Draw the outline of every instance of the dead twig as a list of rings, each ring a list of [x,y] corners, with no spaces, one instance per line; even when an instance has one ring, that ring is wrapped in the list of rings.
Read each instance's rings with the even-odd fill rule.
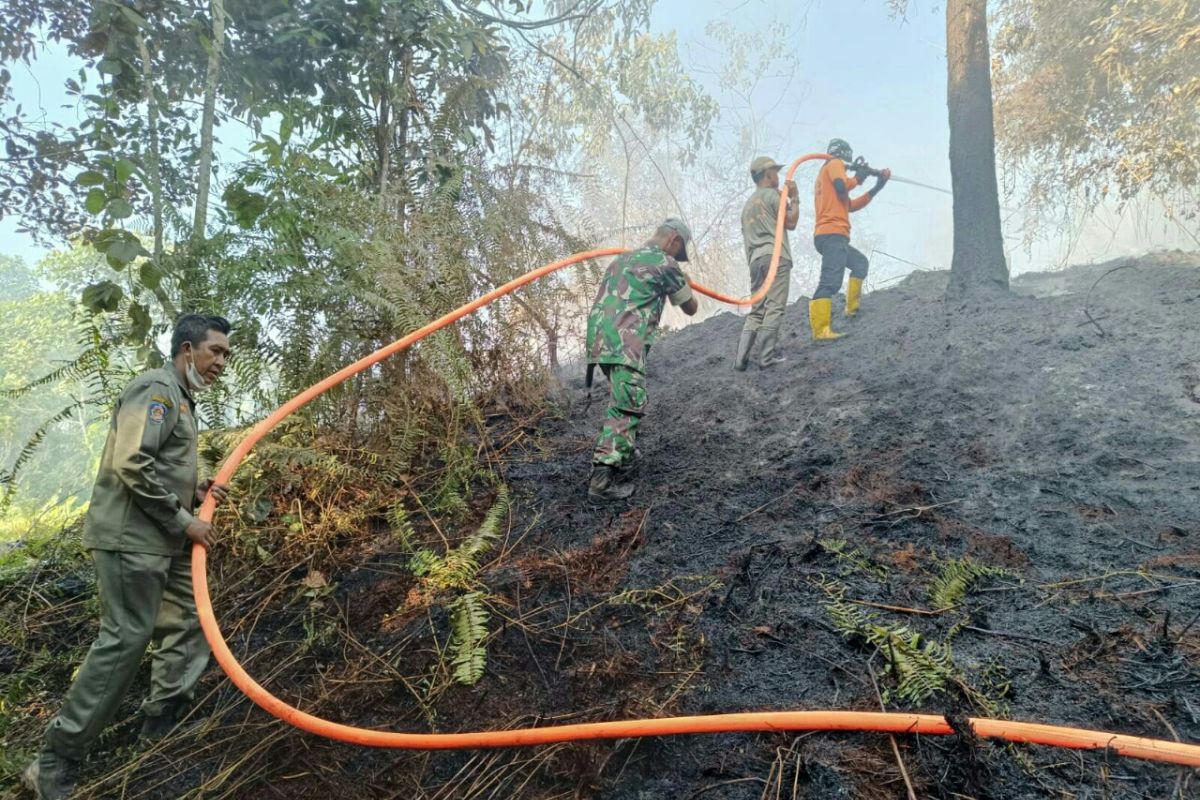
[[[1095,289],[1104,278],[1113,273],[1128,268],[1135,268],[1136,264],[1128,263],[1116,267],[1107,271],[1098,278],[1093,284],[1085,298],[1084,311],[1087,321],[1097,328],[1100,337],[1105,337],[1107,334],[1090,312],[1090,299]]]
[[[762,784],[766,784],[765,779],[755,776],[746,777],[728,780],[720,782],[704,787],[688,796],[687,800],[693,800],[712,790],[726,786],[750,782],[756,782]]]
[[[877,522],[887,520],[892,517],[908,514],[912,514],[912,517],[902,517],[902,519],[908,520],[920,518],[927,511],[955,504],[962,502],[962,498],[923,506],[913,506],[900,509],[870,518],[868,522]]]
[[[1113,594],[1099,593],[1094,596],[1098,599],[1124,599],[1171,590],[1172,589],[1200,585],[1200,581],[1192,581],[1188,582],[1173,584],[1142,590]]]
[[[913,785],[898,747],[894,734],[889,733],[889,740],[898,766],[906,787],[908,800],[917,800],[917,796]],[[867,665],[873,686],[882,712],[887,710],[883,700],[872,664],[868,661]]]
[[[1006,638],[1030,641],[1056,647],[1061,644],[1042,638],[1026,634],[992,629],[982,628],[970,625],[965,625],[964,629],[983,634]]]
[[[874,608],[896,612],[926,616],[934,616],[941,615],[952,608],[946,608],[934,610],[922,609],[878,603],[862,600],[852,600],[849,601],[854,604]]]
[[[758,513],[794,493],[800,485],[796,485],[787,490],[786,492],[772,499],[749,512],[738,518],[735,522],[739,523]]]

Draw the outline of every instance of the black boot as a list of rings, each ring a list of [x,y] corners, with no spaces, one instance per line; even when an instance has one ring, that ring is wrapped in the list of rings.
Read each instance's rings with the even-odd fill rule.
[[[75,760],[66,758],[49,749],[44,749],[26,769],[22,775],[22,783],[32,792],[37,800],[62,800],[71,794],[76,784],[80,762]]]
[[[618,469],[609,465],[597,464],[593,466],[589,482],[588,498],[591,503],[604,503],[622,500],[626,499],[634,493],[635,485]]]
[[[749,357],[757,336],[757,331],[749,331],[743,330],[739,342],[735,357],[734,368],[738,371],[745,371],[749,361]]]
[[[182,705],[174,704],[169,704],[162,707],[159,713],[153,715],[145,714],[140,734],[141,739],[149,743],[157,742],[165,738],[177,725],[186,712],[186,708]]]
[[[778,343],[779,333],[778,329],[766,329],[761,332],[761,343],[758,364],[759,368],[769,368],[787,361],[786,357],[779,354],[776,349]]]

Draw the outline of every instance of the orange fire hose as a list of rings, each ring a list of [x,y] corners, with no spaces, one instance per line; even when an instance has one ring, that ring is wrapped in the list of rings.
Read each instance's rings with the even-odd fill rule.
[[[510,730],[440,734],[403,733],[359,728],[318,718],[280,700],[255,681],[242,667],[229,648],[218,626],[207,584],[205,547],[193,546],[192,575],[200,623],[217,660],[232,682],[261,708],[276,717],[307,732],[348,743],[377,747],[413,749],[455,749],[524,746],[581,740],[745,731],[837,730],[948,735],[955,732],[944,717],[926,714],[840,711],[802,711],[756,712],[588,723]],[[233,451],[215,476],[216,483],[227,483],[254,445],[282,420],[324,392],[377,363],[517,289],[555,271],[586,260],[620,254],[622,248],[604,248],[581,253],[526,273],[348,366],[301,393],[257,424]],[[972,717],[969,722],[977,736],[1079,749],[1109,749],[1125,756],[1200,767],[1200,745],[1050,725]],[[733,298],[692,282],[693,289],[722,302],[741,306],[754,304],[765,297],[776,275],[784,233],[787,194],[781,193],[776,223],[775,246],[768,273],[759,291],[746,298]],[[799,165],[806,161],[831,157],[824,154],[808,154],[792,162],[785,177],[790,181]],[[198,515],[204,521],[211,521],[216,503],[210,492]]]

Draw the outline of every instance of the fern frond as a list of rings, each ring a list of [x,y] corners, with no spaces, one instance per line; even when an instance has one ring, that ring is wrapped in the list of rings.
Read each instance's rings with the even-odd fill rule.
[[[402,501],[392,505],[388,512],[387,517],[392,533],[396,536],[404,550],[411,550],[412,544],[415,534],[407,510]]]
[[[886,580],[888,576],[888,570],[886,566],[877,563],[857,548],[850,548],[847,539],[835,538],[818,539],[817,544],[844,564],[842,574],[846,574],[852,569],[856,569],[880,580]]]
[[[975,584],[986,578],[997,577],[1010,577],[1015,574],[1010,570],[981,564],[969,558],[948,560],[942,563],[940,573],[929,585],[929,596],[934,609],[947,609],[956,607]]]
[[[7,470],[0,470],[0,486],[5,487],[4,495],[0,499],[0,511],[7,509],[12,503],[16,490],[16,482],[23,468],[33,456],[53,426],[69,418],[84,405],[82,401],[76,401],[56,413],[46,420],[29,436],[11,467]]]
[[[483,601],[483,592],[469,592],[459,597],[450,607],[452,632],[450,645],[454,679],[459,683],[470,686],[474,685],[482,678],[486,665],[487,654],[485,644],[489,616]]]
[[[828,599],[823,605],[837,630],[845,637],[856,637],[876,647],[886,659],[885,674],[892,678],[895,687],[887,687],[884,693],[885,699],[891,696],[908,703],[919,705],[943,690],[952,682],[961,682],[961,673],[953,660],[949,644],[929,639],[903,625],[890,627],[879,623],[877,616],[845,600],[845,584],[823,577],[816,583],[826,594]]]
[[[507,486],[502,483],[498,490],[497,497],[478,528],[470,537],[457,548],[464,555],[475,560],[490,551],[494,543],[501,537],[501,524],[508,514],[509,508],[509,496]]]

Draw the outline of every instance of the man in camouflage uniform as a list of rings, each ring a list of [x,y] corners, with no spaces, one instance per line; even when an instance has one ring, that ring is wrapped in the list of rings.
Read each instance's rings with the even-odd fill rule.
[[[740,372],[746,369],[756,338],[759,344],[758,365],[766,369],[787,360],[776,352],[780,328],[787,304],[793,262],[787,232],[796,229],[799,214],[798,189],[794,181],[788,181],[784,228],[776,276],[765,297],[754,305],[744,324],[735,357],[734,368]],[[754,159],[750,166],[750,176],[757,187],[743,207],[741,219],[746,256],[749,267],[752,294],[761,288],[766,278],[775,246],[775,236],[780,194],[779,174],[783,166],[770,157],[761,156]]]
[[[208,663],[209,649],[199,624],[191,580],[191,544],[212,545],[212,526],[193,515],[210,490],[219,501],[226,497],[225,487],[199,480],[194,395],[209,388],[222,373],[229,351],[229,322],[218,316],[186,315],[179,320],[172,335],[171,363],[139,375],[124,389],[114,409],[85,524],[84,544],[93,553],[101,610],[100,630],[46,735],[43,749],[23,774],[24,782],[40,800],[61,800],[73,791],[79,762],[117,713],[150,642],[154,642],[150,695],[143,704],[143,736],[151,740],[165,736],[192,700],[197,683]]]
[[[603,428],[596,442],[589,485],[589,501],[598,502],[626,499],[635,490],[627,472],[634,462],[636,432],[646,407],[645,357],[654,340],[665,301],[669,300],[689,316],[696,313],[699,305],[678,263],[688,261],[687,247],[692,238],[690,230],[681,220],[672,218],[665,221],[645,245],[618,257],[608,266],[588,317],[587,344],[589,375],[593,365],[599,365],[610,383],[612,399]]]

